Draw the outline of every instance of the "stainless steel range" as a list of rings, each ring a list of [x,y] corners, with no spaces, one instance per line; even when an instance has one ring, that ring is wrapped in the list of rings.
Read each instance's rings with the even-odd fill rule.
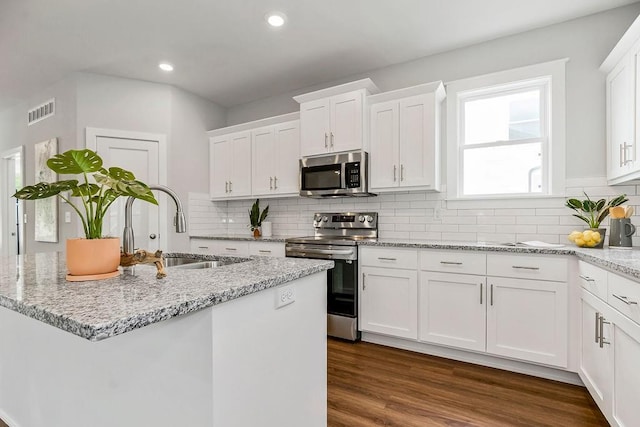
[[[359,241],[376,239],[378,234],[378,216],[376,212],[316,213],[313,220],[315,232],[314,236],[286,239],[286,257],[325,259],[335,260],[335,268],[328,271],[327,290],[328,301],[327,308],[328,318],[327,323],[328,335],[354,341],[360,338],[357,322],[358,314],[358,301],[357,297],[358,283],[358,256],[357,245]]]

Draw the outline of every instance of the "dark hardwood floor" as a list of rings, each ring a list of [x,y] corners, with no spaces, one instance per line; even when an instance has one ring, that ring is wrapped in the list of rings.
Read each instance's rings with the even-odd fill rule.
[[[2,420],[1,418],[0,421],[0,427],[8,427]]]
[[[328,426],[333,427],[388,426],[408,427],[443,426],[559,426],[566,427],[609,426],[585,388],[504,371],[367,343],[352,344],[329,338],[328,351]]]

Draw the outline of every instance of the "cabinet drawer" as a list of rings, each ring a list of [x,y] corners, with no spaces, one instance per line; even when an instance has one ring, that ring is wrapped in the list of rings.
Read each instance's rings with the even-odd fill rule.
[[[191,238],[190,241],[190,250],[192,253],[205,254],[211,254],[215,252],[216,244],[215,240],[205,239],[195,239]]]
[[[264,256],[279,257],[285,257],[285,244],[276,242],[250,242],[249,247],[249,251],[250,255]]]
[[[379,248],[374,248],[362,247],[360,250],[360,259],[361,265],[366,266],[389,268],[412,269],[418,270],[418,254],[417,250],[405,249]]]
[[[463,251],[444,251],[426,250],[420,252],[420,266],[421,270],[441,272],[448,272],[465,274],[486,275],[486,254]]]
[[[216,246],[215,253],[220,255],[243,256],[249,256],[249,241],[237,241],[223,240],[216,242]]]
[[[608,282],[607,271],[583,261],[578,262],[579,279],[581,286],[600,298],[605,301],[607,300],[607,284]]]
[[[566,258],[556,257],[550,257],[531,255],[517,255],[495,254],[489,254],[487,257],[487,276],[493,276],[557,281],[563,282],[567,280],[568,274],[568,264]]]
[[[634,281],[617,275],[612,273],[608,273],[608,286],[609,290],[608,295],[607,302],[613,307],[630,318],[637,323],[640,323],[640,283]]]

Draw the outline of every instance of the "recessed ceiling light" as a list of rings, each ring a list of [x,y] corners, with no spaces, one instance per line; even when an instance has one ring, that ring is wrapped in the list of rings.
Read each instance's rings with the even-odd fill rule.
[[[283,13],[279,12],[272,12],[268,14],[267,14],[265,18],[269,25],[273,27],[279,27],[283,26],[286,21],[286,17]]]
[[[163,62],[158,65],[161,70],[166,71],[168,72],[173,71],[174,67],[171,64]]]

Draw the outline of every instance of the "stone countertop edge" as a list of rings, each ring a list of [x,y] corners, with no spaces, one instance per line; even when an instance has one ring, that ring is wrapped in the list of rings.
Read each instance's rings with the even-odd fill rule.
[[[222,287],[213,285],[211,290],[194,289],[193,293],[198,294],[174,303],[159,304],[154,307],[140,307],[133,313],[121,313],[117,319],[115,315],[112,320],[91,322],[72,318],[74,312],[51,303],[47,305],[36,301],[21,301],[10,295],[4,295],[0,285],[0,306],[94,342],[99,341],[174,317],[183,315],[239,298],[307,276],[333,268],[333,261],[323,260],[303,260],[302,265],[298,268],[289,268],[278,273],[277,266],[271,266],[272,272],[263,278],[247,280],[247,283]],[[122,277],[96,282],[83,282],[108,286],[110,282],[120,283],[116,286],[125,286],[119,280],[135,280],[139,277]],[[182,282],[203,279],[207,276],[185,277],[181,274],[173,278],[177,285]],[[261,261],[268,264],[275,259],[267,257],[250,257],[250,261]],[[48,277],[53,288],[65,281],[63,277],[56,278]],[[159,279],[149,279],[146,275],[135,283],[140,286]],[[164,284],[171,284],[172,275],[179,272],[172,268],[169,277],[161,279]],[[66,282],[72,286],[83,286],[78,282]],[[152,266],[148,266],[150,275],[153,271]],[[60,295],[54,295],[53,300]]]
[[[280,242],[284,243],[286,239],[295,236],[275,236],[265,237],[263,236],[256,238],[250,235],[231,235],[191,235],[188,237],[192,238],[214,240],[229,240],[244,241],[267,242]]]

